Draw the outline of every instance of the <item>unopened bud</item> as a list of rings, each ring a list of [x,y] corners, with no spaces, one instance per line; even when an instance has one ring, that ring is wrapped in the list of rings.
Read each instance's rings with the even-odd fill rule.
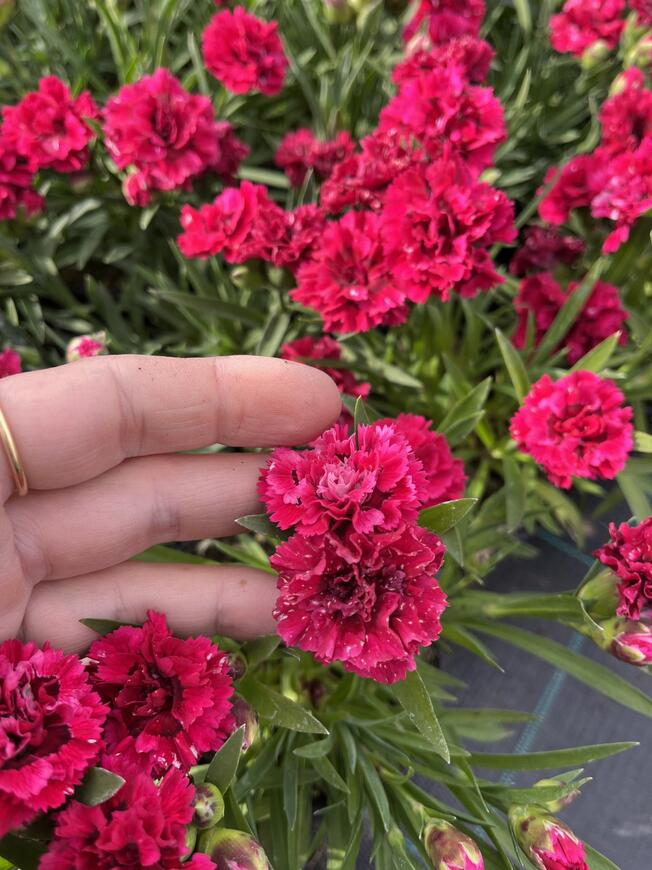
[[[574,801],[580,794],[580,789],[574,789],[563,797],[556,800],[541,802],[541,805],[545,807],[549,812],[554,813],[560,812],[564,808]],[[534,787],[545,788],[560,787],[568,784],[561,780],[553,778],[548,779],[543,779],[535,783]]]
[[[186,829],[185,840],[185,847],[182,860],[185,861],[189,859],[194,851],[196,845],[198,833],[196,828],[191,825]]]
[[[601,623],[602,632],[594,634],[594,640],[604,649],[620,660],[632,665],[642,667],[652,664],[652,625],[647,623],[634,621],[623,618],[617,617]]]
[[[581,64],[584,69],[589,70],[603,62],[610,55],[610,49],[608,44],[602,40],[597,40],[584,51],[581,58]]]
[[[484,870],[484,861],[478,846],[472,839],[458,830],[452,825],[446,821],[438,819],[429,822],[424,831],[424,843],[434,870]]]
[[[627,52],[625,61],[627,66],[637,66],[643,69],[647,69],[652,63],[652,34],[648,33],[632,48]]]
[[[199,851],[208,855],[219,868],[237,868],[237,870],[271,870],[268,859],[261,845],[249,835],[240,831],[222,828],[216,828],[201,834],[199,841]]]
[[[534,806],[519,806],[509,809],[509,820],[514,836],[526,854],[540,870],[589,870],[586,858],[584,845],[569,828],[553,816]]]
[[[224,801],[220,790],[214,785],[210,783],[203,783],[196,788],[193,804],[194,808],[193,824],[200,830],[206,830],[215,826],[224,817]]]
[[[347,0],[323,0],[323,5],[325,17],[330,23],[337,24],[344,24],[349,22],[353,17],[353,12]]]
[[[581,587],[577,594],[578,598],[582,601],[592,618],[597,620],[609,618],[615,613],[618,605],[618,578],[610,569],[605,568]]]
[[[233,701],[232,710],[232,714],[235,720],[237,728],[244,726],[243,752],[251,747],[257,738],[259,731],[259,725],[257,717],[253,709],[244,699],[238,697]]]
[[[263,273],[258,265],[254,263],[250,263],[236,266],[230,273],[232,282],[240,289],[257,290],[265,286],[267,282]]]
[[[70,363],[85,358],[93,357],[108,353],[107,344],[107,337],[105,332],[101,331],[93,334],[79,336],[73,339],[68,343],[66,351],[66,361]]]

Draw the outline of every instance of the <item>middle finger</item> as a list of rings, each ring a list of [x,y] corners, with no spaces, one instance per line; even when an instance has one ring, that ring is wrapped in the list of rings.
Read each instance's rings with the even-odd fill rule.
[[[239,529],[234,519],[260,510],[256,487],[259,469],[266,459],[261,454],[225,454],[186,456],[161,456],[133,459],[91,481],[61,490],[33,493],[22,499],[14,499],[6,505],[25,572],[32,583],[94,572],[122,562],[156,544],[236,534]]]

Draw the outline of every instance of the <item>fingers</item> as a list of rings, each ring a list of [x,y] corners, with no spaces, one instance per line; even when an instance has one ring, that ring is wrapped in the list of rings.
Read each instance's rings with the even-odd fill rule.
[[[98,636],[78,622],[83,618],[101,618],[138,623],[143,621],[149,608],[165,613],[174,632],[182,635],[218,633],[243,639],[275,632],[272,612],[276,596],[275,582],[272,576],[252,569],[236,566],[207,567],[192,565],[173,565],[129,563],[91,575],[40,585],[34,592],[28,605],[23,626],[23,636],[38,643],[48,640],[55,647],[61,647],[68,651],[81,651]]]
[[[306,443],[326,428],[340,414],[340,395],[329,377],[315,368],[282,360],[244,356],[192,359],[134,356],[113,356],[87,360],[45,371],[22,374],[0,381],[0,405],[12,429],[32,489],[53,489],[87,481],[132,456],[193,450],[218,442],[234,446],[268,446]],[[6,499],[14,492],[5,455],[0,457],[4,473],[0,478],[0,492]]]
[[[90,573],[122,562],[156,544],[229,535],[243,530],[234,523],[235,518],[260,511],[256,488],[259,469],[265,458],[261,454],[224,454],[215,455],[150,457],[130,460],[92,480],[67,489],[36,493],[7,502],[6,510],[13,526],[15,542],[26,574],[32,583]]]

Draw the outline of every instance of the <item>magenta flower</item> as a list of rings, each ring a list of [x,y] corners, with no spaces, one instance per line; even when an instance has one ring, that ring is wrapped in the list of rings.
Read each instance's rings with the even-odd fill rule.
[[[19,354],[13,348],[7,348],[0,353],[0,379],[22,372],[22,362]]]
[[[566,0],[561,12],[550,18],[551,42],[555,50],[562,53],[570,53],[577,57],[581,57],[585,50],[599,41],[604,42],[610,50],[617,46],[625,23],[625,0]]]
[[[484,863],[482,855],[478,846],[471,838],[459,831],[451,824],[442,819],[429,821],[426,827],[423,836],[425,846],[433,866],[437,870],[484,870]]]
[[[632,620],[638,620],[642,614],[652,614],[652,516],[637,525],[631,526],[625,522],[617,526],[612,523],[609,528],[610,541],[595,551],[595,556],[615,573],[619,580],[618,590],[619,596],[618,614]]]
[[[553,816],[535,806],[524,806],[522,807],[512,807],[509,812],[509,819],[515,837],[533,863],[542,870],[589,870],[586,858],[584,845],[569,828]]]

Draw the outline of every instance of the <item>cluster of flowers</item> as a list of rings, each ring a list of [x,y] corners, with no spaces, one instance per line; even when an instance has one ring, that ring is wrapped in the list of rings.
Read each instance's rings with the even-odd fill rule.
[[[217,750],[235,727],[231,698],[233,687],[227,656],[207,638],[179,639],[171,634],[164,617],[151,611],[142,628],[123,626],[94,642],[83,660],[50,647],[10,640],[0,644],[0,833],[31,823],[39,813],[55,810],[53,838],[39,865],[44,870],[69,870],[75,868],[127,866],[208,869],[216,866],[206,854],[188,855],[186,832],[193,819],[195,792],[187,773],[203,754]],[[74,799],[73,792],[89,768],[96,763],[125,780],[123,785],[106,801],[93,807]]]
[[[275,449],[260,478],[259,491],[272,521],[281,529],[294,531],[290,539],[280,545],[271,561],[279,574],[276,612],[279,634],[288,643],[313,653],[320,662],[340,661],[349,671],[387,683],[402,679],[415,667],[414,658],[419,649],[438,639],[446,598],[434,577],[443,563],[444,547],[439,538],[417,525],[420,508],[460,497],[465,483],[463,463],[453,458],[444,436],[431,430],[431,424],[422,417],[406,414],[360,427],[351,435],[346,424],[338,423],[305,450]]]
[[[596,57],[617,47],[626,24],[626,15],[629,10],[634,11],[636,23],[644,27],[652,26],[652,5],[649,0],[590,0],[566,0],[560,13],[553,16],[551,20],[551,38],[553,46],[558,52],[569,53],[580,59],[589,49]]]

